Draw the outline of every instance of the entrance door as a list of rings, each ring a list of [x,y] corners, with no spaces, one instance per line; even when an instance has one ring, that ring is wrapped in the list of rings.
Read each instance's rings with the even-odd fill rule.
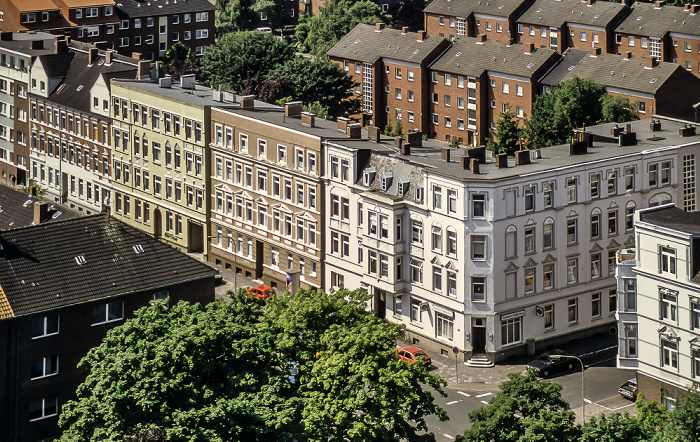
[[[256,240],[255,261],[256,259],[255,274],[255,278],[260,280],[263,276],[263,269],[264,247],[264,242]]]
[[[482,354],[486,352],[486,333],[485,318],[472,318],[472,350],[473,354]]]

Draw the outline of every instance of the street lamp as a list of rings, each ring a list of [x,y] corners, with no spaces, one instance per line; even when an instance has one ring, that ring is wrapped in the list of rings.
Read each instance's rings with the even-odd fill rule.
[[[585,410],[585,379],[584,372],[585,368],[582,360],[576,356],[568,355],[552,355],[549,357],[553,360],[568,359],[575,359],[581,364],[582,374],[581,386],[582,402],[582,423],[585,424],[585,417],[586,419]]]

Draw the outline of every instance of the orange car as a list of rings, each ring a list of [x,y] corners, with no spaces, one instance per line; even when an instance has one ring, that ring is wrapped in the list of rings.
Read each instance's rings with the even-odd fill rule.
[[[408,362],[416,362],[419,358],[423,358],[424,363],[428,368],[431,364],[431,357],[425,353],[422,349],[414,346],[409,346],[405,347],[399,347],[397,350],[397,357],[402,360]]]
[[[270,297],[276,295],[276,291],[272,288],[268,286],[262,285],[250,288],[245,292],[248,294],[256,297],[263,300],[267,300]]]

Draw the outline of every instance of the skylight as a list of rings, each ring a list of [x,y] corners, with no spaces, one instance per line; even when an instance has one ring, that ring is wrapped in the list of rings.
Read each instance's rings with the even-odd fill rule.
[[[79,91],[81,91],[83,89],[83,85],[79,85],[76,90]]]
[[[57,211],[52,215],[52,219],[56,219],[63,214],[62,213],[61,211]]]
[[[27,207],[32,204],[32,200],[31,199],[29,199],[27,200],[23,203],[24,208],[25,207]]]
[[[85,259],[84,255],[79,255],[74,258],[76,262],[78,265],[82,265],[86,263],[86,259]]]
[[[144,249],[142,245],[141,244],[137,244],[133,246],[134,251],[138,254],[140,254],[144,252]]]

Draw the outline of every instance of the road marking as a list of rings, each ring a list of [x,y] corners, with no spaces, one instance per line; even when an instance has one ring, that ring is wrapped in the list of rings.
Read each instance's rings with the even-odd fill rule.
[[[486,393],[485,393],[475,396],[476,398],[480,398],[492,395],[494,393],[488,392]]]
[[[455,400],[453,401],[447,402],[446,405],[453,405],[457,403],[461,402],[461,400]]]
[[[584,400],[587,404],[591,404],[592,402],[591,400],[584,398]]]
[[[484,400],[480,401],[482,404],[488,405],[488,402]]]
[[[466,397],[471,397],[471,395],[467,393],[462,391],[458,391],[457,393],[462,395]]]
[[[449,439],[452,440],[454,439],[454,437],[448,434],[444,433],[443,432],[443,436],[444,436]]]

